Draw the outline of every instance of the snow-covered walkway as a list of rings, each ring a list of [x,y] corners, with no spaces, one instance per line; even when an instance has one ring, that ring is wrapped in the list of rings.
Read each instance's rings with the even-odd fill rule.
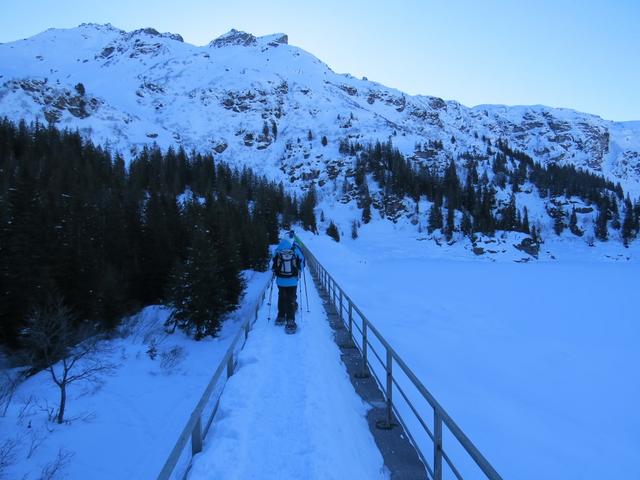
[[[370,479],[386,478],[382,457],[376,446],[365,419],[367,407],[353,389],[335,343],[321,301],[313,284],[308,277],[309,313],[303,308],[301,321],[298,311],[298,332],[294,335],[285,335],[283,328],[274,325],[277,292],[274,286],[272,320],[267,322],[268,306],[265,302],[244,349],[239,355],[237,372],[229,379],[222,396],[219,410],[205,443],[203,452],[194,457],[190,479],[342,479]]]

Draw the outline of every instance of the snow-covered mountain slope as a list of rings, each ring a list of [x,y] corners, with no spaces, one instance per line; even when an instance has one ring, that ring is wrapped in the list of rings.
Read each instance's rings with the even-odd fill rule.
[[[154,141],[164,149],[172,145],[216,154],[218,158],[251,166],[275,179],[284,179],[296,188],[315,178],[320,185],[349,167],[342,162],[338,149],[340,139],[362,142],[391,139],[400,150],[420,162],[442,164],[468,151],[483,155],[487,147],[482,136],[494,141],[501,137],[541,162],[569,163],[592,170],[620,183],[633,194],[640,193],[640,122],[612,122],[593,115],[541,106],[508,107],[487,105],[468,108],[456,102],[428,96],[411,96],[368,80],[337,74],[314,56],[289,44],[286,34],[258,37],[233,30],[202,47],[185,44],[179,35],[159,33],[151,28],[126,33],[110,25],[85,24],[68,30],[51,29],[28,39],[0,45],[0,116],[54,123],[59,127],[77,128],[98,143],[107,144],[127,157]],[[428,149],[429,141],[442,141],[443,149]]]

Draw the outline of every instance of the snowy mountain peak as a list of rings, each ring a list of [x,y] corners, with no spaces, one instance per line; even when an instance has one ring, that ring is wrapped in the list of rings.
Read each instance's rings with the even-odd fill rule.
[[[218,48],[230,46],[254,46],[260,44],[275,46],[279,44],[288,44],[288,36],[283,33],[277,33],[265,36],[257,37],[252,34],[234,29],[231,29],[230,31],[218,37],[209,43],[209,47],[216,47]]]
[[[156,37],[165,38],[176,41],[180,42],[184,42],[182,35],[167,32],[165,33],[161,33],[154,29],[149,27],[147,27],[130,32],[126,35],[130,38],[144,35],[152,37]]]
[[[234,45],[239,46],[246,46],[255,45],[256,41],[256,37],[252,34],[234,29],[231,29],[230,31],[218,37],[212,41],[209,45],[211,47],[222,47]]]
[[[260,37],[260,40],[267,42],[271,44],[283,44],[288,45],[288,35],[283,33],[278,33],[274,34]]]
[[[141,36],[145,36],[165,38],[182,42],[184,41],[182,36],[178,34],[174,34],[169,32],[161,33],[155,29],[150,27],[142,28],[128,32],[118,28],[109,23],[104,24],[90,23],[82,23],[75,29],[48,29],[47,32],[80,31],[87,34],[92,32],[118,34],[118,35],[129,39]]]
[[[112,32],[122,34],[126,33],[125,31],[118,28],[114,26],[110,23],[102,24],[94,23],[88,22],[90,23],[84,23],[80,24],[77,28],[78,30],[89,31],[108,32]],[[59,31],[63,29],[59,29],[51,28],[46,31]]]

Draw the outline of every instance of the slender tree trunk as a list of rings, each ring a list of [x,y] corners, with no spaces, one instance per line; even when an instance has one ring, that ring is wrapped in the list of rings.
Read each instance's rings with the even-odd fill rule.
[[[66,403],[66,385],[67,384],[63,383],[60,386],[60,402],[59,409],[57,417],[57,422],[58,424],[62,424],[63,422]]]

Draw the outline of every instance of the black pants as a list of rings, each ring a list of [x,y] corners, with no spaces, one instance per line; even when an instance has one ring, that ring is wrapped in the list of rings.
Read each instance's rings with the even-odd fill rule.
[[[287,321],[295,321],[296,296],[297,286],[287,287],[278,286],[278,317],[283,318]]]

